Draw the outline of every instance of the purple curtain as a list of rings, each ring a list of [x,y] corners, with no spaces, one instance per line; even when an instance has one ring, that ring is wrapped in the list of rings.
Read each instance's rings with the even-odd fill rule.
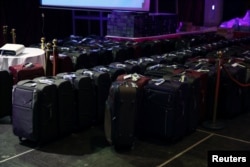
[[[178,11],[179,19],[180,21],[191,22],[193,23],[193,25],[201,26],[203,25],[204,15],[204,0],[178,0]]]

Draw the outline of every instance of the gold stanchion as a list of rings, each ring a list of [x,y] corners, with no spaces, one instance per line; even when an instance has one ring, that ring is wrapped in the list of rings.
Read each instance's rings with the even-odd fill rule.
[[[223,129],[225,127],[224,123],[221,122],[217,120],[217,112],[218,102],[219,92],[220,82],[220,78],[222,63],[222,52],[220,51],[217,53],[218,57],[217,73],[216,82],[215,93],[214,104],[213,113],[213,117],[212,121],[208,121],[203,123],[203,125],[204,127],[209,129],[216,130]]]
[[[57,39],[55,39],[52,41],[53,45],[53,76],[57,76],[56,75],[58,72],[58,56],[57,43]]]
[[[12,39],[12,43],[15,44],[16,44],[16,33],[14,27],[11,31]]]
[[[7,36],[8,29],[8,26],[6,25],[4,25],[3,28],[3,44],[6,44],[8,41],[8,36],[7,38],[8,34]]]
[[[45,50],[45,37],[42,37],[41,40],[41,49],[44,50]]]

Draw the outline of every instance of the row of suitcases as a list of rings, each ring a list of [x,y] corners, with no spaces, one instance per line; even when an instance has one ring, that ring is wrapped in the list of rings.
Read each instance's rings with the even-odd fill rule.
[[[60,73],[56,76],[50,77],[41,77],[30,80],[24,80],[19,82],[14,86],[13,93],[13,113],[12,117],[14,134],[22,138],[26,138],[35,141],[43,142],[67,134],[72,133],[72,131],[88,127],[96,123],[104,123],[107,140],[117,147],[124,146],[132,146],[136,136],[156,137],[173,140],[183,137],[186,134],[195,130],[203,114],[211,113],[214,97],[213,93],[215,82],[217,57],[213,54],[209,57],[187,57],[184,64],[176,64],[158,60],[164,60],[164,55],[156,57],[142,57],[138,59],[127,60],[122,63],[114,62],[107,65],[101,65],[86,69],[80,69],[74,72],[66,73]],[[227,93],[228,97],[219,99],[222,107],[231,102],[226,112],[230,111],[233,113],[246,104],[237,104],[237,102],[242,103],[240,99],[244,97],[240,88],[227,78],[227,74],[224,72],[224,79],[222,89],[223,93]],[[230,63],[231,59],[241,55],[241,60],[247,60],[247,56],[245,52],[239,51],[234,57],[231,55],[226,58],[224,66],[240,81],[246,82],[246,76],[247,70],[240,65],[235,66],[234,63]],[[230,46],[223,49],[225,53],[242,49],[242,47],[234,47]],[[233,104],[231,98],[235,99]],[[237,110],[232,109],[236,106]]]
[[[183,48],[199,46],[203,44],[213,42],[217,42],[221,40],[226,40],[221,36],[217,35],[216,33],[212,32],[213,33],[195,34],[191,35],[180,38],[167,39],[147,41],[142,41],[138,42],[126,40],[127,41],[115,41],[110,39],[102,38],[98,36],[90,36],[86,37],[76,36],[71,36],[68,38],[62,40],[58,40],[58,48],[60,55],[61,59],[66,59],[63,61],[67,61],[69,67],[68,57],[72,61],[72,65],[70,67],[74,71],[84,68],[91,68],[98,65],[107,65],[113,62],[122,62],[126,60],[131,59],[142,57],[148,57],[152,55],[159,55],[177,50],[183,49]],[[66,67],[64,64],[64,68]]]

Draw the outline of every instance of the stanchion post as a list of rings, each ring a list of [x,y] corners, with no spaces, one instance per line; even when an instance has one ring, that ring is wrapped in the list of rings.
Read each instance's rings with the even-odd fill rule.
[[[220,82],[220,78],[222,63],[222,53],[223,52],[219,51],[217,53],[218,58],[217,71],[216,81],[215,90],[214,104],[213,111],[213,116],[212,121],[208,121],[203,123],[203,125],[204,127],[209,129],[216,130],[223,129],[224,127],[224,123],[221,122],[217,120],[217,112],[218,106],[219,92]]]
[[[6,44],[8,41],[8,35],[7,34],[8,30],[8,26],[6,25],[4,25],[3,28],[3,44]]]

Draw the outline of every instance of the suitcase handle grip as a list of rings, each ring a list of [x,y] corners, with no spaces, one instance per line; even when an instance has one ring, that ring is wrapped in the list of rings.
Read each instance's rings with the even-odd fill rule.
[[[94,74],[92,71],[83,71],[83,75],[86,75],[92,78]]]
[[[25,68],[30,68],[34,67],[34,64],[30,62],[26,63],[22,66]]]

